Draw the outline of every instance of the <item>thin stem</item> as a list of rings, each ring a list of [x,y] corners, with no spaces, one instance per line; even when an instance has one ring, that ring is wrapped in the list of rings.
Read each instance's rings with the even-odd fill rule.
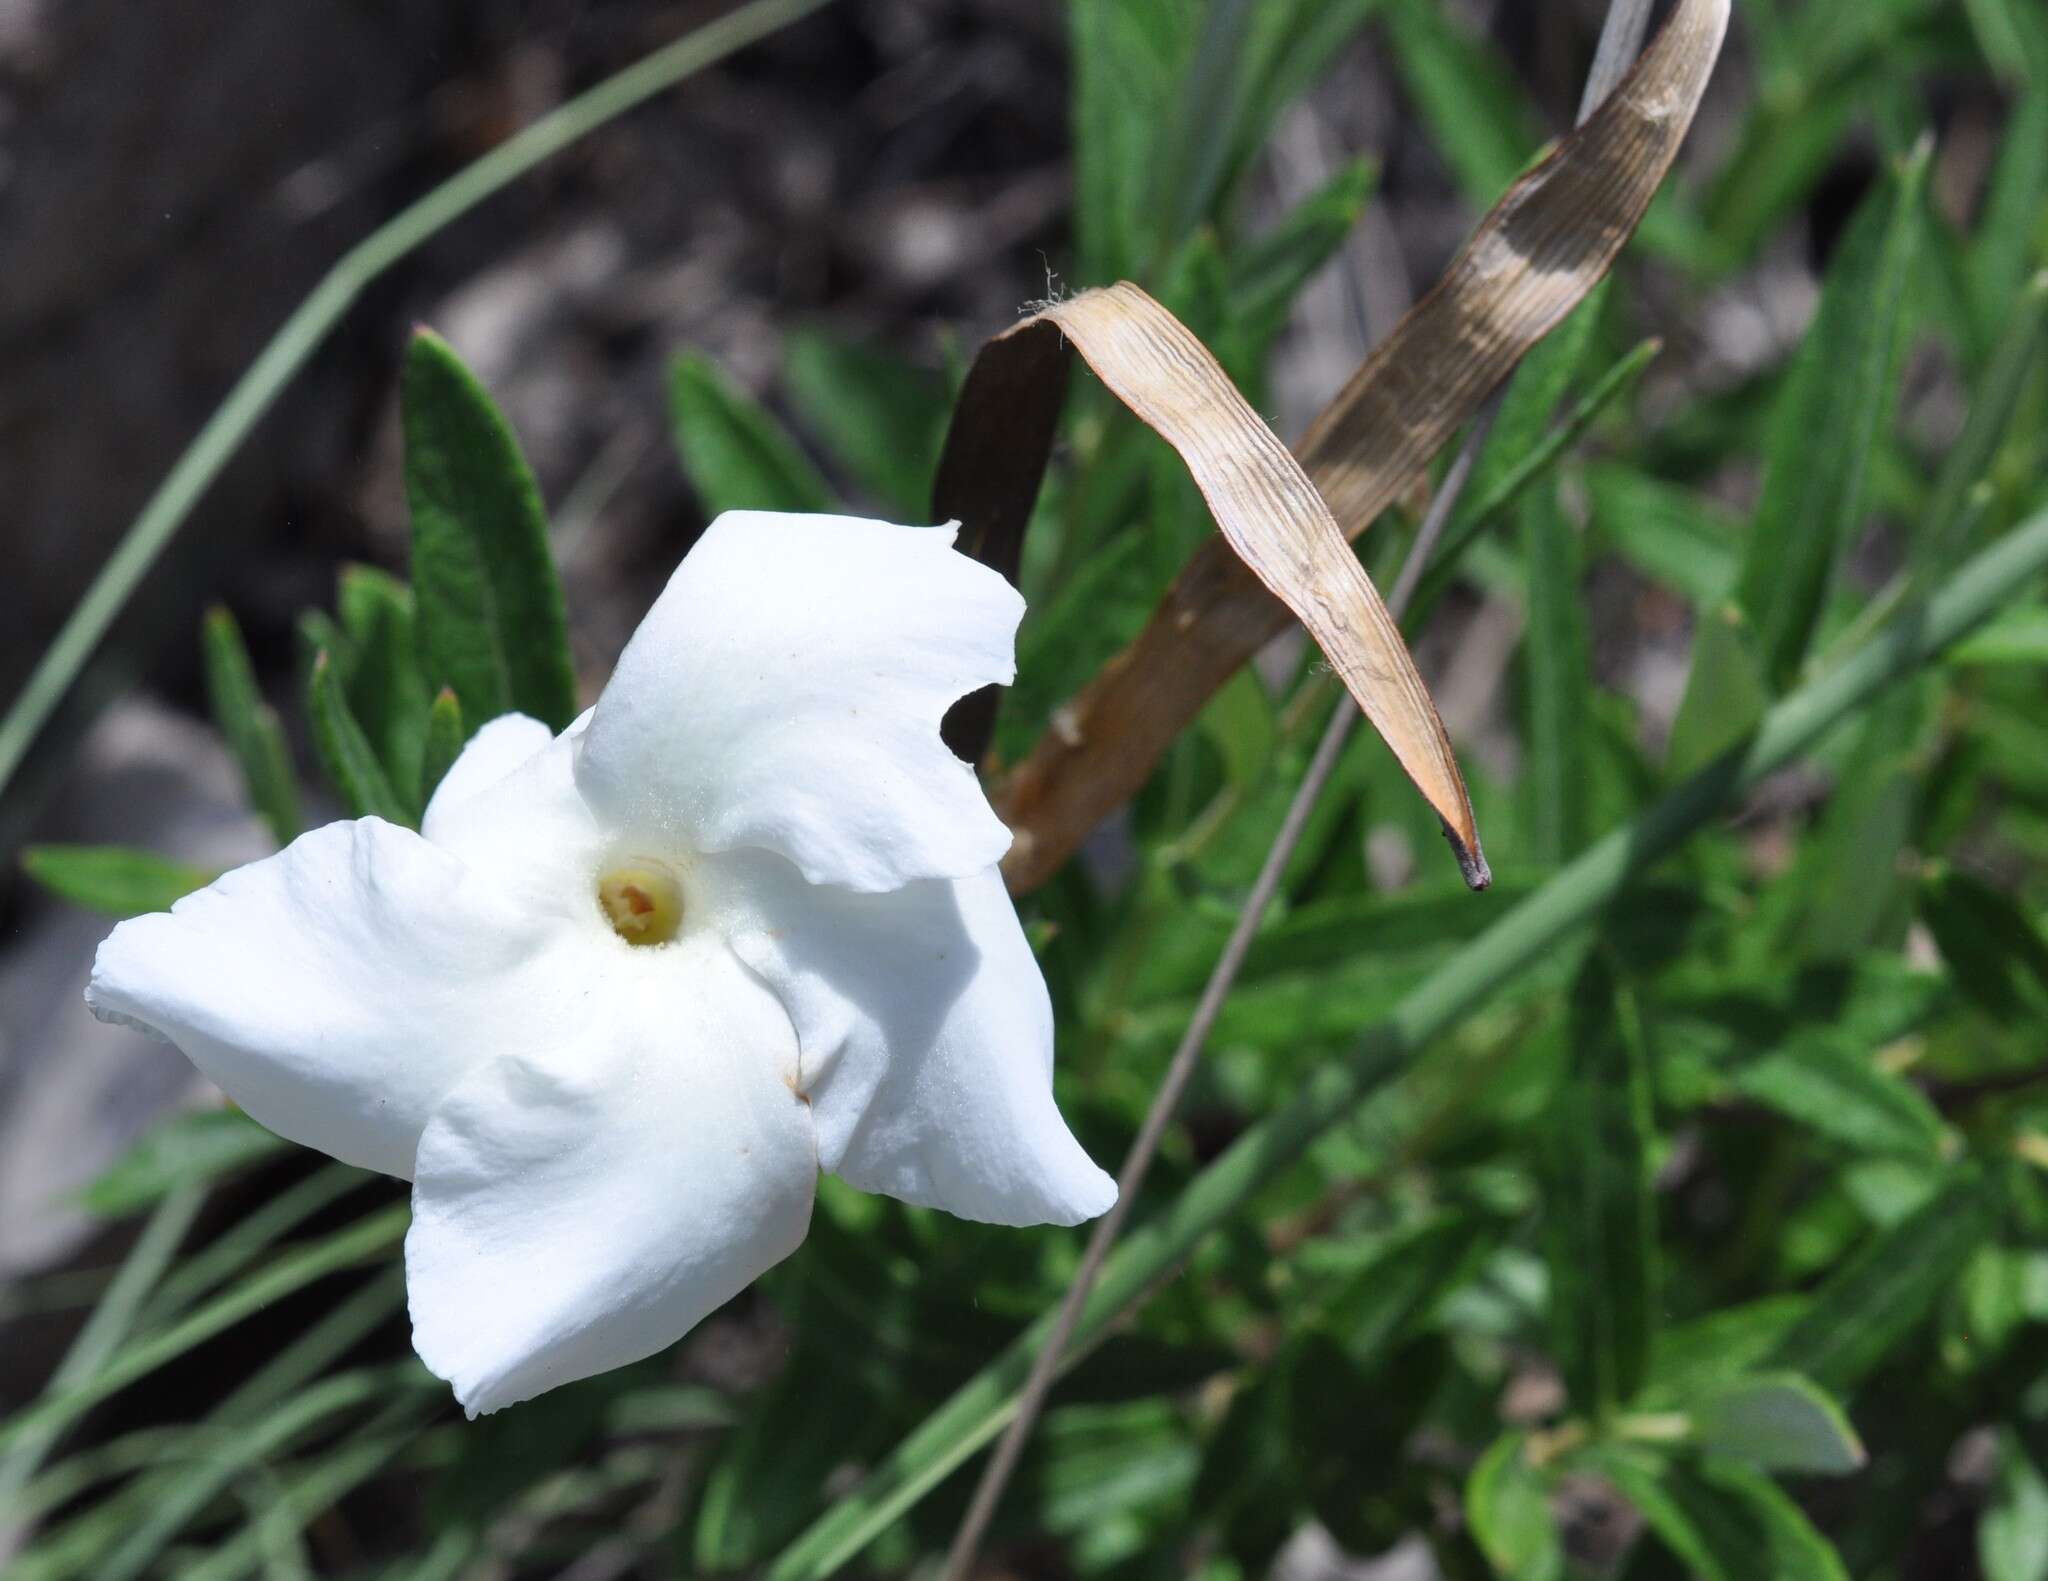
[[[162,1200],[142,1230],[131,1251],[49,1380],[46,1397],[60,1396],[85,1382],[122,1343],[147,1297],[168,1268],[205,1198],[203,1186],[180,1187]],[[64,1424],[59,1421],[22,1435],[0,1461],[0,1512],[10,1508],[58,1438]],[[9,1533],[0,1526],[0,1552],[7,1548]]]
[[[1103,1265],[1115,1243],[1200,1060],[1201,1055],[1310,818],[1359,717],[1356,708],[1340,703],[1296,792],[1119,1173],[1117,1201],[1095,1226],[1052,1328],[1036,1353],[1014,1414],[981,1477],[949,1551],[941,1581],[964,1581],[1050,1390]],[[1408,552],[1387,602],[1398,622],[1419,585],[1502,407],[1506,386],[1490,397],[1473,420]],[[1639,52],[1649,23],[1652,0],[1613,0],[1578,112],[1582,123],[1617,84]]]
[[[756,0],[678,39],[558,107],[410,205],[345,254],[277,331],[155,490],[33,671],[0,725],[0,791],[5,789],[38,734],[109,628],[196,504],[279,395],[369,284],[447,225],[585,135],[694,73],[825,5],[829,0]]]

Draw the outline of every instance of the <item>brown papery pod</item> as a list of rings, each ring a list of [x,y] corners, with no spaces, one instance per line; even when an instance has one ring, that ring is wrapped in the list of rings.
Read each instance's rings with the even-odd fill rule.
[[[1612,96],[1502,197],[1430,293],[1409,312],[1310,427],[1294,453],[1343,537],[1354,537],[1423,476],[1426,465],[1537,341],[1564,318],[1607,272],[1646,212],[1693,120],[1726,32],[1730,0],[1684,0]],[[1312,532],[1250,516],[1194,554],[1141,634],[1056,715],[1047,735],[994,788],[995,806],[1018,837],[1003,866],[1012,890],[1024,891],[1047,879],[1100,822],[1144,785],[1160,755],[1221,685],[1298,614],[1444,821],[1470,882],[1485,874],[1457,775],[1430,708],[1377,596],[1338,573]],[[984,347],[961,394],[934,493],[936,514],[964,522],[963,546],[1011,570],[1047,455],[1064,387],[1059,318],[1096,299],[1126,303],[1143,294],[1122,286],[1050,307]],[[1128,404],[1138,405],[1075,333],[1084,356]],[[1183,348],[1151,356],[1152,370],[1187,363]],[[1327,634],[1316,622],[1357,622],[1344,639]],[[1186,446],[1169,434],[1211,494]],[[1200,452],[1215,462],[1213,437]]]
[[[1034,495],[1038,478],[1020,476],[1016,456],[1033,450],[1041,465],[1066,381],[1067,346],[1074,347],[1112,393],[1180,454],[1236,560],[1305,625],[1413,782],[1441,818],[1469,883],[1480,888],[1490,881],[1466,792],[1444,728],[1395,623],[1303,467],[1252,409],[1201,341],[1147,293],[1127,281],[1048,305],[984,347],[961,394],[935,490],[935,511],[964,523],[967,550],[987,555],[994,532],[1021,526],[1003,507]],[[1010,857],[1030,865],[1030,830],[1019,829]]]

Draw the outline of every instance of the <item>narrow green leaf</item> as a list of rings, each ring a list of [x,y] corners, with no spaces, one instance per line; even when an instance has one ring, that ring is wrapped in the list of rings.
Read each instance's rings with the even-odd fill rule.
[[[2048,605],[2028,604],[2014,607],[1957,646],[1950,655],[1950,662],[1957,665],[2003,666],[2034,666],[2048,663]]]
[[[213,873],[144,850],[114,846],[51,845],[25,847],[20,858],[23,869],[44,888],[76,905],[119,918],[169,909],[173,902],[212,881]]]
[[[2008,80],[2023,83],[2030,80],[2039,87],[2048,88],[2048,21],[2031,0],[1964,0],[1964,6],[1987,60]]]
[[[1915,569],[1923,574],[1950,562],[1956,553],[1966,551],[1973,493],[1983,485],[1992,470],[2048,338],[2048,271],[2038,274],[2002,306],[1995,350],[1973,393],[1964,427],[1944,459],[1927,519],[1915,539]]]
[[[1460,514],[1484,512],[1555,427],[1567,397],[1584,372],[1611,289],[1611,277],[1598,283],[1579,306],[1529,353],[1511,377],[1468,484]]]
[[[1277,742],[1277,728],[1273,704],[1255,670],[1246,666],[1215,694],[1198,718],[1198,728],[1215,747],[1222,761],[1226,786],[1239,798],[1248,793],[1269,767]]]
[[[1247,158],[1265,138],[1283,110],[1318,80],[1343,48],[1381,6],[1384,0],[1293,0],[1293,4],[1265,0],[1255,10],[1251,69],[1245,74],[1238,154]]]
[[[1527,778],[1532,809],[1530,855],[1536,862],[1561,863],[1583,846],[1589,836],[1590,754],[1589,696],[1593,687],[1589,636],[1580,588],[1579,535],[1567,518],[1554,484],[1534,490],[1523,502],[1523,555],[1528,600],[1525,654],[1529,715]]]
[[[1452,171],[1465,198],[1476,205],[1491,204],[1522,170],[1540,143],[1536,119],[1521,82],[1494,50],[1470,33],[1432,0],[1399,0],[1385,9],[1401,85],[1431,131],[1433,142]]]
[[[1074,221],[1080,277],[1090,282],[1142,276],[1159,229],[1160,143],[1164,130],[1177,124],[1181,75],[1192,56],[1202,8],[1182,0],[1177,3],[1141,5],[1071,5],[1067,7],[1073,77],[1071,97],[1076,188]]]
[[[1300,202],[1276,224],[1227,253],[1230,337],[1263,351],[1284,325],[1300,291],[1337,253],[1360,219],[1377,185],[1378,167],[1370,158],[1348,160],[1325,185]]]
[[[1686,691],[1673,724],[1665,768],[1671,778],[1683,778],[1700,770],[1749,737],[1765,717],[1770,697],[1754,632],[1738,606],[1730,604],[1702,613],[1696,626],[1692,661]]]
[[[109,1358],[107,1364],[73,1390],[42,1402],[0,1425],[0,1448],[54,1425],[68,1423],[96,1404],[289,1294],[331,1274],[387,1252],[402,1241],[410,1216],[403,1203],[377,1210],[309,1244],[298,1246],[267,1264],[261,1272],[163,1330],[131,1342]]]
[[[1810,1298],[1797,1294],[1773,1296],[1731,1307],[1662,1329],[1657,1339],[1647,1400],[1651,1405],[1675,1407],[1686,1400],[1727,1385],[1762,1365],[1805,1314]]]
[[[1943,865],[1930,876],[1921,889],[1920,913],[1962,991],[1980,1008],[2002,1021],[2017,1021],[2037,1013],[2048,996],[2048,943],[2032,920],[2008,896],[1966,873]]]
[[[2048,1483],[2018,1434],[2008,1428],[2000,1433],[1997,1478],[1991,1497],[1978,1521],[1977,1546],[1985,1581],[2048,1581]]]
[[[1808,1379],[1790,1372],[1742,1378],[1690,1403],[1689,1412],[1697,1440],[1703,1447],[1733,1456],[1766,1471],[1844,1475],[1862,1468],[1868,1458],[1861,1442],[1838,1403]]]
[[[849,341],[822,327],[795,330],[785,338],[783,376],[795,413],[828,447],[840,466],[904,522],[927,521],[934,473],[950,415],[945,382],[937,374],[877,348]],[[747,415],[775,429],[766,414],[755,408]],[[683,442],[681,416],[677,414],[678,439]]]
[[[422,749],[419,782],[419,804],[423,810],[431,801],[433,794],[460,754],[466,738],[460,703],[453,689],[444,687],[430,705]]]
[[[308,682],[307,703],[314,744],[331,781],[353,817],[376,816],[396,824],[411,825],[415,820],[408,806],[400,801],[349,706],[343,687],[330,656],[323,651],[315,660]]]
[[[1588,465],[1583,474],[1591,501],[1591,525],[1606,545],[1644,575],[1678,593],[1697,609],[1716,610],[1724,605],[1735,583],[1744,525],[1727,510],[1699,492],[1666,481],[1621,461]]]
[[[1902,867],[1925,777],[1921,743],[1931,705],[1926,678],[1914,678],[1881,700],[1859,724],[1834,792],[1798,860],[1798,880],[1803,901],[1780,937],[1788,954],[1811,961],[1855,960],[1879,942],[1896,942],[1908,917],[1907,886]]]
[[[1464,555],[1483,532],[1498,522],[1527,489],[1539,481],[1574,447],[1601,414],[1635,384],[1661,350],[1661,342],[1654,339],[1641,342],[1609,369],[1565,417],[1518,456],[1510,457],[1502,450],[1499,472],[1488,471],[1495,481],[1465,494],[1472,504],[1459,508],[1431,560],[1403,622],[1405,631],[1418,631],[1439,598],[1455,578]],[[1513,415],[1504,406],[1502,423]]]
[[[1822,1285],[1803,1318],[1785,1335],[1771,1358],[1770,1367],[1801,1373],[1832,1393],[1847,1394],[1926,1317],[1995,1228],[1989,1193],[1977,1178],[1966,1175],[1954,1181],[1919,1209],[1880,1234]]]
[[[108,1218],[129,1215],[155,1202],[179,1187],[213,1180],[280,1153],[287,1144],[236,1109],[216,1108],[182,1113],[159,1121],[80,1193],[80,1202],[90,1211]]]
[[[1756,627],[1765,675],[1777,690],[1791,684],[1803,663],[1819,620],[1830,575],[1863,516],[1872,454],[1892,410],[1912,265],[1923,230],[1918,216],[1932,148],[1925,144],[1871,196],[1853,219],[1827,275],[1817,316],[1797,356],[1789,383],[1774,415],[1762,489],[1737,599]]]
[[[2044,72],[2014,107],[1986,196],[1980,222],[1966,264],[1981,335],[1986,343],[1995,345],[2003,333],[2005,314],[2031,274],[2048,262],[2048,161],[2041,158],[2040,149],[2048,144],[2048,72]]]
[[[1655,1209],[1647,1160],[1652,1131],[1644,1039],[1638,1006],[1601,955],[1593,955],[1572,990],[1566,1070],[1545,1121],[1549,1171],[1545,1203],[1550,1271],[1550,1306],[1553,1341],[1573,1404],[1584,1413],[1604,1416],[1634,1395],[1643,1382],[1655,1331],[1656,1295]]]
[[[697,355],[678,356],[670,369],[669,398],[672,429],[684,469],[707,514],[714,516],[730,509],[818,512],[833,509],[833,491],[767,410],[733,386],[711,362]]]
[[[1500,1575],[1518,1581],[1557,1581],[1564,1573],[1563,1547],[1544,1478],[1529,1465],[1526,1455],[1527,1433],[1513,1432],[1496,1439],[1476,1464],[1465,1486],[1465,1511],[1475,1542]]]
[[[1917,1088],[1874,1063],[1868,1050],[1823,1035],[1799,1037],[1738,1068],[1731,1077],[1735,1090],[1789,1118],[1862,1153],[1939,1161],[1949,1133],[1939,1114]]]
[[[445,341],[422,328],[411,339],[401,381],[405,481],[412,522],[412,572],[422,670],[428,688],[452,687],[463,701],[464,717],[471,729],[505,712],[524,712],[560,731],[577,713],[563,593],[548,544],[546,516],[539,489],[510,427],[485,390]]]
[[[1732,1462],[1712,1462],[1696,1467],[1677,1461],[1653,1461],[1648,1457],[1608,1451],[1588,1457],[1639,1510],[1657,1539],[1704,1581],[1849,1581],[1848,1572],[1837,1552],[1791,1500],[1764,1475]]]
[[[337,598],[342,627],[351,639],[355,660],[347,677],[347,693],[352,708],[394,787],[410,788],[419,782],[429,696],[419,665],[414,602],[410,589],[389,574],[367,565],[349,565],[341,573]]]
[[[302,829],[298,792],[284,735],[276,713],[262,698],[240,629],[225,607],[216,606],[207,613],[202,628],[202,650],[210,704],[218,725],[241,770],[252,806],[266,822],[279,845],[288,844]]]

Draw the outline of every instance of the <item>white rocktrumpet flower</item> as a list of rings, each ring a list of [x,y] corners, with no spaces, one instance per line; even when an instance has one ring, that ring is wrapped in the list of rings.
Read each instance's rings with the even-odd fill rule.
[[[100,948],[87,997],[94,1013],[170,1040],[255,1119],[290,1139],[414,1184],[405,1258],[415,1348],[474,1417],[659,1351],[796,1248],[807,1231],[818,1173],[987,1223],[1078,1223],[1108,1209],[1116,1189],[1070,1134],[1051,1096],[1053,1023],[1047,991],[995,865],[1012,840],[968,769],[939,739],[943,711],[971,689],[1011,680],[1022,601],[1001,577],[953,550],[954,531],[846,518],[732,511],[715,521],[669,581],[594,708],[559,736],[517,714],[482,727],[433,796],[418,834],[372,817],[327,825],[159,913],[123,922]]]

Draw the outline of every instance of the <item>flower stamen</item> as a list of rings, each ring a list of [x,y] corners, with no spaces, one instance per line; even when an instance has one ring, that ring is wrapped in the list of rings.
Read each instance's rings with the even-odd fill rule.
[[[614,931],[629,944],[639,946],[664,944],[674,939],[680,927],[683,911],[681,888],[672,872],[658,863],[641,862],[607,871],[599,879],[597,889],[599,903]]]

